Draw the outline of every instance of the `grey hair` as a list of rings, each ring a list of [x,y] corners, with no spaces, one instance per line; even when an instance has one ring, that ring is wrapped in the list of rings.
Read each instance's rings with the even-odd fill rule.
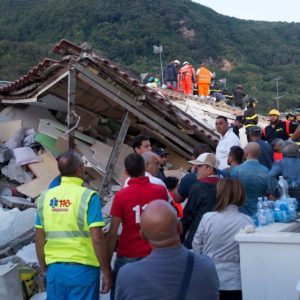
[[[143,153],[142,156],[145,162],[145,165],[149,165],[147,164],[151,163],[151,161],[153,157],[157,157],[159,160],[159,156],[156,154],[150,151],[147,151]]]
[[[75,175],[76,171],[79,166],[83,164],[83,161],[80,155],[76,152],[72,150],[70,150],[61,155],[58,159],[58,168],[62,176],[71,176]]]
[[[283,146],[282,151],[283,157],[299,157],[299,148],[297,144],[295,142],[291,141],[286,141]]]
[[[279,145],[284,146],[285,142],[285,141],[279,138],[275,138],[271,143],[272,146],[277,145]]]

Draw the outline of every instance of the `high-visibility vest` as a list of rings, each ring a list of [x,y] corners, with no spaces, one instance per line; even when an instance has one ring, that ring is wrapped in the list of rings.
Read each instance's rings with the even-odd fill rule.
[[[204,67],[200,67],[197,71],[196,73],[197,79],[197,83],[200,84],[210,84],[211,82],[212,75],[210,71],[208,69]]]
[[[99,263],[95,254],[87,222],[87,214],[88,204],[92,196],[96,192],[88,189],[81,186],[83,181],[79,178],[73,177],[62,177],[61,185],[48,190],[40,195],[38,202],[38,210],[42,226],[45,232],[47,242],[44,247],[45,259],[47,265],[57,262],[70,262],[99,267]]]
[[[191,64],[188,64],[184,65],[179,71],[181,81],[182,80],[184,80],[186,76],[188,76],[192,78],[193,78],[193,72],[192,70],[193,68]]]

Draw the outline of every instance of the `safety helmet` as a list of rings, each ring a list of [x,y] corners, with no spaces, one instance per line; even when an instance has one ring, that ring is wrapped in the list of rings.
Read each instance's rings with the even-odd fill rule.
[[[180,61],[178,60],[174,60],[174,63],[180,65]]]
[[[247,98],[247,103],[250,104],[257,103],[257,101],[254,97],[250,96]]]
[[[186,61],[182,63],[184,64],[183,65],[189,64],[190,63]]]
[[[280,114],[278,110],[274,109],[273,109],[269,111],[268,115],[275,115],[280,117]]]
[[[295,113],[291,111],[286,114],[286,118],[288,118],[290,116],[296,117],[296,113]]]

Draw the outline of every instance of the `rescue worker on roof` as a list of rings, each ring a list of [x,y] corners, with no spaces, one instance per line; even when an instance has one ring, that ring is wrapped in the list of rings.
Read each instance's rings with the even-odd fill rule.
[[[179,71],[178,78],[179,90],[185,94],[192,95],[193,95],[193,85],[195,78],[195,71],[193,67],[189,62],[185,61],[183,64],[182,68]]]
[[[244,113],[244,124],[246,131],[247,138],[248,142],[252,141],[250,139],[249,131],[251,127],[257,125],[258,121],[258,117],[255,111],[256,103],[257,105],[257,100],[253,97],[248,97],[246,101],[247,104],[246,109]]]
[[[269,113],[269,119],[270,125],[266,126],[263,130],[262,135],[262,139],[263,139],[270,143],[276,138],[281,138],[279,139],[286,140],[291,139],[292,141],[296,141],[300,136],[300,126],[299,126],[295,123],[291,122],[287,120],[280,120],[280,114],[278,110],[274,109],[272,109]]]
[[[295,113],[290,111],[290,113],[289,111],[286,115],[286,119],[291,122],[296,122],[297,118],[296,114]]]
[[[211,81],[213,77],[213,75],[209,69],[207,69],[205,63],[202,63],[200,67],[197,71],[196,74],[196,81],[198,89],[198,95],[201,96],[209,96],[210,92],[210,89]]]
[[[89,300],[99,299],[100,263],[103,276],[102,283],[102,292],[107,293],[112,285],[112,273],[108,257],[106,240],[101,228],[105,225],[102,215],[100,198],[96,192],[83,186],[85,171],[85,163],[79,154],[74,151],[68,151],[59,157],[58,166],[61,176],[61,184],[42,193],[38,201],[38,208],[36,220],[36,251],[42,275],[46,275],[46,281],[47,299],[66,299]]]

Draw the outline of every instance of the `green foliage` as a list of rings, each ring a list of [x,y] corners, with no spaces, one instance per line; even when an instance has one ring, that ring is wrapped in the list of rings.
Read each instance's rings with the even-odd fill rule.
[[[289,109],[298,105],[300,96],[300,85],[298,84],[300,59],[300,24],[295,23],[246,21],[221,15],[206,7],[188,0],[124,0],[120,1],[114,0],[0,0],[1,15],[0,22],[0,80],[14,80],[25,73],[45,57],[54,56],[50,52],[55,43],[64,38],[78,44],[86,41],[95,49],[99,49],[105,56],[131,69],[136,73],[153,72],[160,73],[159,57],[152,52],[152,45],[162,44],[164,48],[163,57],[164,64],[171,58],[190,61],[197,68],[203,60],[209,62],[211,70],[217,73],[218,78],[226,77],[228,89],[232,89],[241,82],[249,95],[256,96],[259,100],[258,110],[265,112],[274,106],[274,98],[277,94],[275,77],[283,77],[278,83],[278,95],[289,94],[280,100],[281,109]],[[221,71],[224,57],[232,63],[233,69],[229,72]]]

